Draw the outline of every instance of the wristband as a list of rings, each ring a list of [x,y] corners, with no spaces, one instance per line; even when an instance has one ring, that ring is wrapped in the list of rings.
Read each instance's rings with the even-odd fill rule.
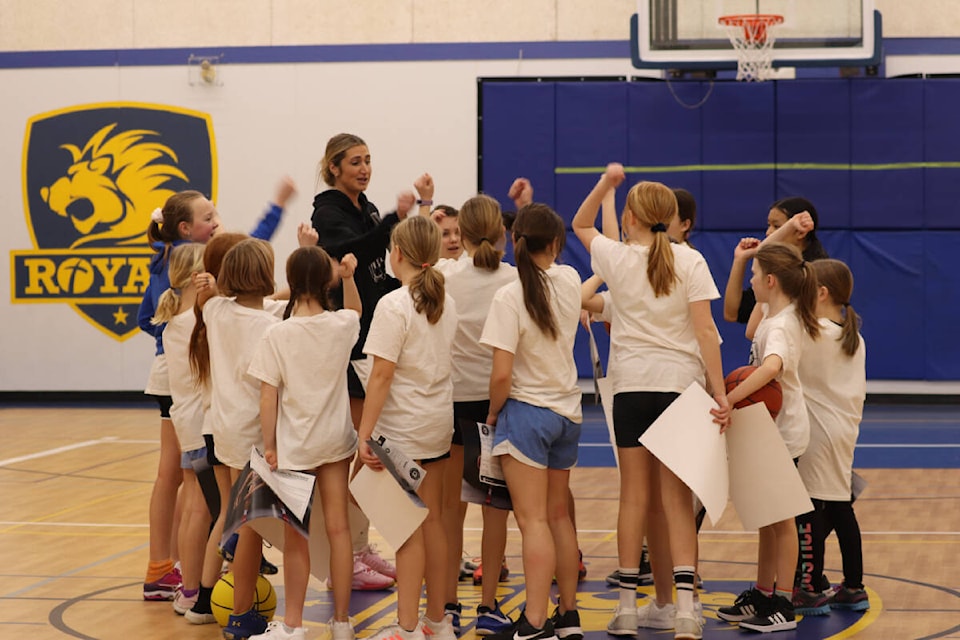
[[[418,206],[432,206],[433,204],[433,200],[425,200],[419,199],[415,201]]]

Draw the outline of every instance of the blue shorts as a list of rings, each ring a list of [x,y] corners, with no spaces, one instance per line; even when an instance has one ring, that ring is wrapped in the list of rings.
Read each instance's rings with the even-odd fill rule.
[[[193,460],[206,460],[207,456],[207,452],[206,447],[201,447],[201,448],[194,450],[183,452],[182,451],[180,468],[185,469],[194,470]]]
[[[581,426],[547,408],[539,407],[508,398],[498,417],[494,441],[494,455],[508,454],[530,466],[537,468],[562,470],[569,469],[576,465]]]

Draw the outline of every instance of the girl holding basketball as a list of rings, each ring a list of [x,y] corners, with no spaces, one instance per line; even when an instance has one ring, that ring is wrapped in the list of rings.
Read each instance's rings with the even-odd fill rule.
[[[810,442],[799,462],[799,471],[814,503],[814,511],[797,518],[801,530],[812,535],[812,560],[802,563],[801,588],[819,592],[823,583],[824,542],[831,531],[836,531],[843,562],[843,580],[826,604],[831,607],[861,611],[869,608],[869,600],[863,585],[863,566],[860,530],[853,508],[852,486],[853,460],[866,391],[865,360],[865,344],[858,331],[861,320],[850,304],[854,277],[842,261],[827,259],[813,262],[818,282],[816,311],[822,335],[819,340],[804,339],[799,373],[810,422]]]
[[[373,469],[383,470],[378,458],[366,441],[382,437],[409,458],[418,461],[427,470],[417,492],[429,510],[425,520],[396,552],[397,580],[397,624],[387,626],[371,637],[375,640],[396,639],[423,640],[425,633],[439,640],[455,640],[450,617],[445,614],[444,603],[448,558],[446,537],[441,519],[442,485],[453,433],[453,396],[451,347],[458,324],[454,300],[446,293],[443,275],[435,268],[441,250],[441,231],[429,218],[418,216],[405,219],[393,228],[391,235],[390,265],[403,286],[383,296],[377,304],[363,350],[373,361],[359,428],[360,461]],[[422,620],[419,615],[420,592],[425,578],[427,594],[426,610]]]
[[[763,316],[754,334],[746,336],[752,339],[750,364],[758,368],[727,394],[730,404],[735,405],[775,379],[779,381],[783,393],[782,407],[776,418],[776,424],[791,456],[796,461],[807,448],[810,432],[809,420],[804,402],[802,385],[798,373],[804,336],[814,340],[820,336],[820,325],[816,316],[817,276],[812,264],[805,261],[796,247],[784,243],[766,242],[756,250],[752,268],[751,284]],[[799,544],[795,520],[791,518],[761,528],[759,532],[758,573],[755,587],[742,593],[733,605],[718,609],[719,618],[732,622],[739,622],[741,628],[763,632],[787,630],[796,628],[793,594],[794,575],[799,553]]]
[[[576,464],[581,424],[581,398],[572,351],[580,313],[580,279],[574,268],[555,264],[565,242],[565,227],[561,218],[546,205],[532,203],[520,208],[512,228],[519,280],[504,286],[495,293],[479,342],[493,349],[492,371],[489,384],[490,405],[486,423],[496,426],[493,453],[500,460],[522,537],[522,551],[527,599],[513,636],[536,640],[559,637],[579,640],[583,637],[576,600],[579,565],[576,533],[569,508],[569,470]],[[559,605],[552,616],[548,616],[550,585],[555,575],[559,590]]]
[[[286,268],[290,294],[283,321],[268,328],[253,354],[248,373],[260,381],[260,415],[265,459],[272,469],[300,470],[315,474],[330,548],[330,570],[334,599],[334,615],[330,622],[333,640],[354,640],[354,630],[348,618],[353,566],[351,538],[347,512],[349,468],[358,443],[350,418],[346,375],[351,349],[359,334],[360,298],[353,276],[357,260],[351,253],[344,256],[336,270],[329,256],[319,246],[300,247],[290,255]],[[284,527],[284,560],[285,620],[270,622],[265,633],[253,637],[264,640],[303,640],[303,610],[310,571],[309,542],[288,522]],[[343,310],[334,311],[328,291],[340,279],[343,283]],[[326,386],[317,386],[317,380],[323,381]]]
[[[269,243],[251,238],[239,242],[224,255],[218,282],[209,272],[195,276],[202,313],[190,343],[191,360],[200,381],[211,385],[210,427],[216,446],[216,455],[229,469],[234,483],[249,460],[251,446],[262,447],[263,441],[260,424],[260,383],[246,374],[254,349],[268,328],[279,321],[286,305],[280,301],[267,299],[274,291],[273,251]],[[253,596],[261,557],[262,539],[250,526],[242,526],[234,554],[233,569],[235,579],[234,610],[224,631],[226,640],[240,640],[265,631],[266,621],[253,607]]]
[[[574,217],[572,227],[591,255],[593,271],[608,284],[612,303],[610,376],[614,393],[613,419],[621,476],[618,522],[618,552],[620,563],[620,602],[607,630],[613,635],[636,635],[638,619],[636,601],[642,534],[652,489],[659,486],[674,566],[673,575],[677,591],[675,638],[702,638],[702,620],[694,611],[694,590],[697,544],[691,490],[641,445],[639,439],[660,415],[693,381],[707,387],[718,405],[710,411],[722,430],[729,424],[729,407],[724,389],[718,334],[710,310],[710,300],[720,297],[704,258],[692,248],[670,242],[666,230],[679,213],[675,194],[661,183],[641,182],[631,187],[621,222],[626,242],[620,244],[600,234],[594,223],[603,197],[626,179],[622,165],[611,163]]]

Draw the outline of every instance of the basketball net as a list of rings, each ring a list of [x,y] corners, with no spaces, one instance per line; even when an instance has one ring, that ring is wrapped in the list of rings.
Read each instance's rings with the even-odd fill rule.
[[[761,14],[721,16],[718,21],[725,29],[737,55],[738,65],[736,80],[741,81],[765,81],[772,77],[773,46],[775,41],[775,27],[783,23],[784,19],[781,15]]]

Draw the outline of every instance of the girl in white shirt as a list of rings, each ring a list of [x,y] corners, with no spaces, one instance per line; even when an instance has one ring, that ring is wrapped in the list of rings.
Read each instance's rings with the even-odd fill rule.
[[[518,280],[516,268],[502,261],[503,251],[497,249],[503,239],[504,231],[499,203],[487,195],[478,195],[466,201],[459,211],[460,240],[465,250],[464,256],[456,260],[441,260],[437,267],[445,277],[446,291],[457,304],[458,322],[452,349],[453,367],[454,433],[444,486],[443,518],[448,542],[447,612],[454,615],[454,628],[461,611],[457,598],[466,504],[460,501],[460,489],[464,466],[463,430],[477,430],[477,423],[484,423],[489,412],[489,384],[492,361],[491,350],[479,342],[494,294],[504,285]],[[498,582],[496,578],[503,559],[508,511],[483,504],[483,532],[481,566],[494,568],[482,585],[483,595],[478,609],[477,634],[485,635],[502,631],[512,624],[499,609],[495,599]]]
[[[763,243],[756,252],[753,262],[751,284],[758,303],[763,305],[764,316],[753,335],[750,364],[758,368],[728,394],[729,403],[733,406],[776,378],[782,387],[783,405],[775,420],[790,454],[795,460],[803,454],[808,444],[810,428],[798,371],[804,334],[813,340],[820,336],[820,327],[815,314],[817,278],[812,264],[805,261],[797,248],[784,243]],[[732,607],[721,608],[717,614],[724,620],[740,623],[741,628],[764,632],[795,629],[796,623],[793,601],[793,586],[799,551],[799,541],[795,520],[791,518],[761,528],[759,532],[758,568],[756,587],[741,594]]]
[[[274,293],[274,273],[273,250],[267,242],[251,238],[240,242],[225,253],[218,280],[208,273],[197,275],[198,303],[202,310],[191,344],[191,359],[200,381],[211,385],[210,417],[217,458],[229,468],[234,483],[248,461],[252,446],[263,447],[260,423],[260,382],[247,373],[253,352],[267,328],[280,321],[285,304],[279,301],[264,299]],[[249,637],[266,630],[266,621],[253,607],[254,592],[260,561],[262,538],[250,526],[242,526],[234,554],[234,609],[223,635],[229,640]],[[208,352],[209,361],[198,356]]]
[[[155,313],[151,321],[155,326],[166,323],[162,340],[169,378],[171,402],[170,414],[181,450],[180,466],[183,474],[181,519],[177,533],[183,584],[176,592],[173,604],[175,611],[182,615],[193,606],[199,589],[204,550],[208,536],[211,517],[193,463],[194,459],[205,465],[206,449],[202,433],[204,415],[201,388],[189,368],[189,340],[194,324],[193,308],[197,292],[193,284],[193,274],[203,272],[204,244],[188,243],[176,247],[170,252],[168,270],[170,288],[160,295]]]
[[[527,602],[514,634],[532,640],[549,640],[559,636],[575,640],[583,636],[576,604],[579,561],[576,533],[569,510],[569,470],[576,464],[581,424],[581,395],[572,351],[580,313],[580,279],[575,269],[554,263],[564,244],[566,232],[562,219],[546,205],[534,203],[520,208],[512,228],[519,281],[504,286],[495,294],[480,342],[494,349],[489,395],[490,403],[487,424],[496,425],[493,452],[501,462],[521,535]],[[547,615],[551,582],[555,575],[560,592],[559,605],[552,618]]]
[[[619,243],[601,235],[594,223],[602,199],[625,179],[622,165],[612,163],[579,209],[571,226],[591,254],[594,273],[607,283],[612,301],[611,346],[608,376],[612,380],[614,396],[613,419],[621,476],[618,524],[618,547],[620,562],[620,602],[607,630],[614,635],[636,635],[637,621],[636,594],[644,520],[654,491],[659,490],[667,523],[677,595],[675,638],[702,638],[702,621],[694,612],[694,586],[697,544],[690,489],[641,445],[639,439],[671,403],[693,382],[709,388],[718,406],[710,411],[722,429],[729,423],[729,409],[724,388],[718,335],[710,310],[710,301],[720,297],[704,258],[692,248],[670,242],[666,229],[679,216],[676,196],[666,185],[642,181],[630,189],[621,222],[626,242]]]
[[[820,340],[804,339],[799,373],[810,422],[810,441],[799,462],[799,471],[815,507],[813,512],[797,517],[801,535],[812,538],[812,558],[801,561],[801,588],[819,592],[823,585],[824,541],[831,531],[836,532],[842,556],[844,578],[827,604],[832,607],[861,611],[869,608],[869,600],[863,584],[863,566],[860,530],[853,508],[852,481],[854,452],[866,393],[865,344],[858,331],[861,320],[850,304],[854,279],[847,265],[839,260],[825,259],[812,262],[819,283],[816,309],[821,331]]]
[[[351,537],[347,511],[349,467],[358,443],[350,418],[346,373],[352,347],[359,335],[361,303],[353,275],[358,260],[351,253],[343,256],[336,273],[328,253],[316,246],[298,248],[288,258],[286,270],[290,293],[284,321],[268,328],[253,355],[248,373],[260,381],[260,413],[265,459],[272,469],[299,470],[315,474],[330,548],[330,570],[334,599],[334,614],[330,622],[333,640],[354,640],[354,630],[348,618],[353,566]],[[266,640],[303,640],[303,610],[310,571],[309,542],[288,522],[284,527],[284,561],[285,613],[283,622],[270,622],[265,633],[254,638]],[[339,276],[343,283],[343,310],[334,311],[328,293]]]
[[[445,292],[444,277],[434,266],[439,259],[441,240],[439,228],[427,218],[418,216],[401,221],[391,233],[390,265],[403,286],[379,299],[363,351],[373,359],[359,430],[359,451],[362,462],[374,469],[383,469],[366,440],[383,436],[410,459],[417,460],[427,469],[417,493],[429,509],[425,521],[396,552],[397,578],[397,624],[383,628],[371,638],[383,640],[397,636],[406,640],[424,640],[424,625],[436,640],[455,640],[450,617],[443,612],[448,559],[446,538],[441,519],[441,489],[453,431],[453,397],[451,348],[458,323],[454,301]],[[420,591],[425,578],[427,593],[425,617],[419,619]]]

